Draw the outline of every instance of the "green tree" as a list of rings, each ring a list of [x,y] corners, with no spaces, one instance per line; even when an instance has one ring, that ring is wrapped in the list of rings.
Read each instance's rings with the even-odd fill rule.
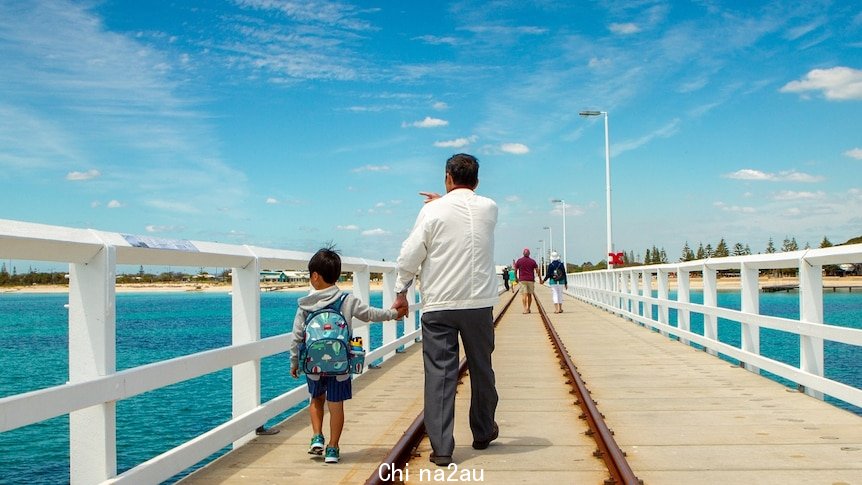
[[[734,256],[738,256],[747,255],[746,250],[744,246],[740,243],[739,242],[734,245],[733,254]]]
[[[773,242],[773,240],[770,236],[766,249],[766,254],[771,254],[776,252],[776,249]]]
[[[699,243],[698,249],[696,253],[696,259],[699,260],[705,259],[707,256],[707,254],[703,247],[702,243]]]
[[[722,238],[713,253],[713,256],[718,257],[727,257],[730,255],[727,244],[724,238]]]
[[[691,261],[696,259],[696,257],[694,253],[690,248],[688,243],[686,240],[684,247],[682,251],[682,255],[681,260],[684,261]]]
[[[789,239],[786,237],[783,242],[782,247],[782,251],[785,252],[797,251],[799,248],[798,244],[795,239],[795,237]]]
[[[823,239],[821,242],[819,247],[822,248],[834,247],[833,246],[833,245],[828,239],[825,235]]]

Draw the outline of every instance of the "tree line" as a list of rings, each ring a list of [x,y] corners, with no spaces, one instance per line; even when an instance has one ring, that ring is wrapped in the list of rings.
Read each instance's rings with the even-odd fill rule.
[[[714,246],[709,243],[705,245],[699,242],[696,250],[692,248],[688,241],[684,243],[680,256],[673,261],[689,261],[700,260],[712,257],[716,258],[734,256],[741,256],[754,254],[749,245],[738,242],[731,247],[724,237]],[[635,266],[661,264],[666,264],[672,262],[664,247],[659,248],[654,245],[644,251],[643,256],[632,251],[623,252],[623,266]],[[769,239],[763,253],[769,254],[779,252],[788,252],[812,248],[808,242],[804,247],[800,247],[795,237],[785,237],[779,250],[772,237]],[[583,265],[568,264],[569,271],[575,272],[599,270],[607,268],[607,260],[594,264],[586,261]],[[823,248],[835,246],[825,235],[818,248]],[[851,239],[841,245],[862,243],[862,235]],[[829,267],[826,272],[834,268]]]

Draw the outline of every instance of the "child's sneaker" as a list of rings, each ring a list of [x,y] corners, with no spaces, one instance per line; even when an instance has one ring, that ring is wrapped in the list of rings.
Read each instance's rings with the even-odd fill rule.
[[[317,434],[312,437],[309,448],[308,452],[309,454],[320,455],[323,453],[325,440],[324,436],[321,434]]]
[[[327,446],[325,456],[325,463],[338,463],[340,458],[339,448],[335,447]]]

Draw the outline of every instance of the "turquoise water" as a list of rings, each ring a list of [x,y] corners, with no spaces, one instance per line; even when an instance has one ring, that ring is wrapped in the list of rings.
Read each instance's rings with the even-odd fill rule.
[[[117,371],[154,362],[231,345],[231,296],[225,293],[137,293],[117,295]],[[227,369],[117,402],[117,469],[122,472],[172,448],[230,419],[231,409],[231,371]],[[68,301],[67,294],[0,294],[0,397],[63,384],[68,378],[68,312],[64,306]],[[56,484],[69,482],[68,417],[64,416],[0,434],[0,484]],[[261,294],[261,335],[267,337],[291,331],[300,292],[271,292]],[[284,353],[264,358],[261,363],[262,400],[267,401],[306,382],[289,376],[289,356]],[[371,324],[371,347],[376,348],[382,344],[382,324]],[[306,405],[300,405],[272,419],[269,425],[279,422]],[[382,306],[382,293],[371,292],[371,305]],[[398,323],[398,336],[403,335],[403,325]]]
[[[118,370],[230,345],[231,296],[219,293],[143,293],[117,295],[117,366]],[[118,470],[122,472],[178,445],[230,419],[230,370],[224,370],[118,402],[117,407],[117,436]],[[66,381],[68,373],[67,311],[63,306],[69,298],[66,294],[0,294],[0,397],[62,384]],[[69,482],[68,435],[68,417],[64,416],[0,434],[0,484],[55,484]],[[261,294],[261,333],[266,337],[290,331],[299,293],[272,292]],[[826,376],[862,389],[862,348],[827,342],[825,348]],[[862,293],[825,293],[824,298],[825,321],[832,324],[862,329]],[[262,359],[262,400],[269,400],[304,383],[289,376],[289,359],[285,353]],[[799,338],[788,333],[761,329],[762,354],[792,365],[798,365]],[[761,314],[798,318],[798,295],[794,293],[761,294]],[[719,339],[739,347],[740,335],[738,323],[719,320]],[[721,292],[718,299],[719,306],[740,309],[739,293]],[[370,348],[377,348],[382,342],[381,324],[372,324]],[[702,335],[702,315],[692,313],[691,330]],[[383,294],[374,291],[370,304],[381,307]],[[280,421],[297,410],[293,409],[273,419],[269,424]],[[860,414],[862,410],[833,400],[838,405]],[[702,303],[702,294],[692,293],[692,302]],[[677,312],[670,310],[670,321],[675,325]],[[404,334],[400,324],[397,335]]]

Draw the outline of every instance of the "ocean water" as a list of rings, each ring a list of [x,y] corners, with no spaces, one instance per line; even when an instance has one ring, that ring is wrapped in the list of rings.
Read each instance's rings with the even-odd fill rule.
[[[226,293],[179,293],[120,293],[116,301],[117,371],[231,344],[231,296]],[[196,436],[230,419],[231,409],[231,371],[227,369],[117,402],[117,449],[118,471],[123,472]],[[68,325],[67,294],[9,294],[0,294],[0,397],[63,384],[68,379]],[[64,416],[0,434],[0,484],[57,484],[69,482],[69,419]],[[298,300],[305,292],[269,292],[261,294],[261,336],[268,337],[291,331]],[[289,354],[284,353],[264,358],[261,363],[262,384],[261,395],[264,402],[305,383],[304,378],[294,380],[289,374]],[[382,325],[371,324],[371,350],[382,345]],[[281,421],[305,406],[300,405],[270,420],[268,426]],[[378,291],[370,294],[371,305],[381,307],[383,295]],[[398,323],[398,336],[403,335],[403,325]],[[175,481],[190,470],[169,481]]]
[[[117,366],[118,370],[230,345],[231,296],[223,293],[134,293],[117,295]],[[118,470],[122,472],[192,438],[230,419],[230,370],[224,370],[121,401],[117,405],[117,438]],[[0,294],[0,397],[62,384],[68,377],[67,294]],[[68,417],[64,416],[0,434],[0,484],[56,484],[69,482],[68,435]],[[300,292],[272,292],[261,294],[261,334],[266,337],[290,331]],[[862,348],[827,342],[825,348],[826,376],[858,388],[862,386]],[[862,293],[825,293],[824,298],[824,319],[830,324],[862,328]],[[262,360],[262,399],[266,401],[305,383],[289,376],[288,354],[279,354]],[[798,365],[799,337],[784,332],[761,329],[762,354],[792,365]],[[761,314],[798,318],[798,295],[794,293],[761,294]],[[719,339],[739,347],[740,335],[738,323],[719,320]],[[719,292],[718,306],[740,309],[739,295],[735,292]],[[382,338],[381,324],[373,324],[371,330],[371,349],[380,346]],[[691,329],[702,334],[703,322],[701,315],[692,314]],[[381,307],[383,294],[372,291],[370,304]],[[272,419],[268,425],[281,421],[305,404]],[[862,415],[861,409],[833,400],[835,404]],[[692,293],[692,302],[702,302],[702,293]],[[676,325],[676,311],[670,310],[670,322]],[[399,323],[398,335],[404,335]],[[173,482],[188,471],[168,481]]]

